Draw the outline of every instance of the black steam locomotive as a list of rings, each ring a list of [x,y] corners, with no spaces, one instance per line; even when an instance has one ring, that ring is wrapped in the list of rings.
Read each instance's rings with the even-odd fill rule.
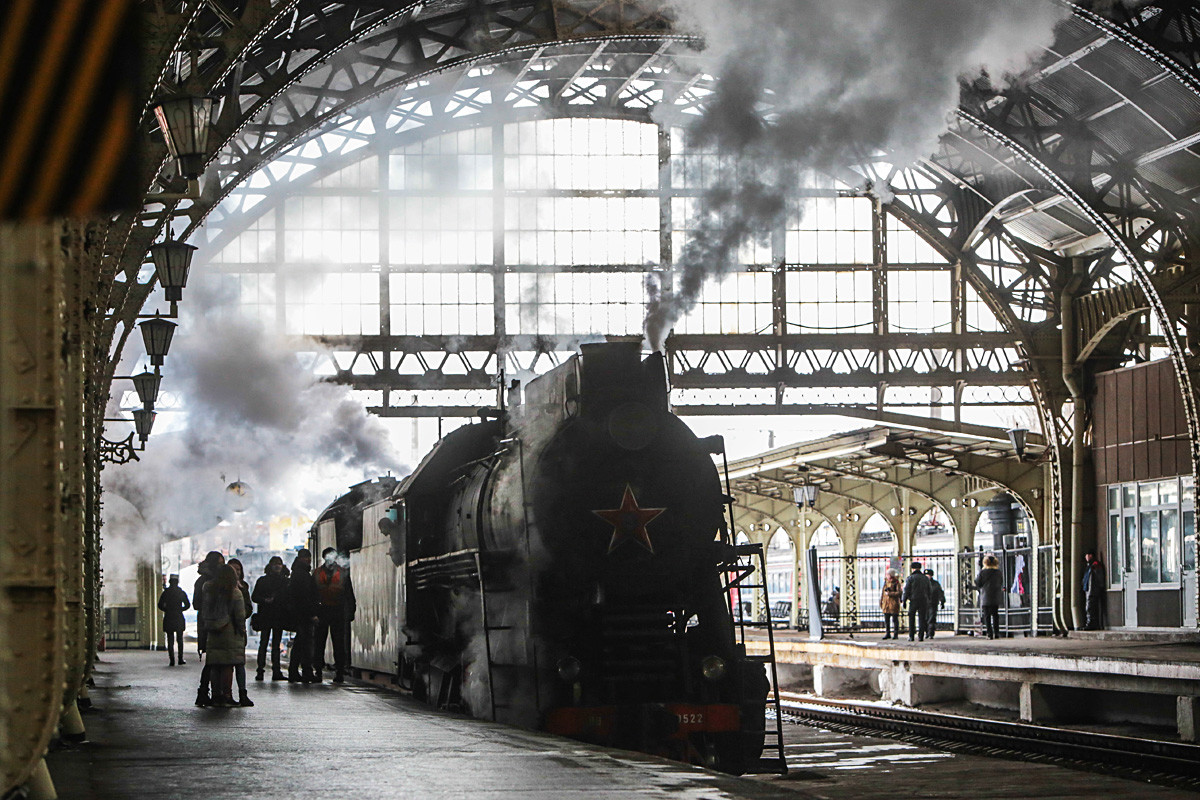
[[[445,436],[404,481],[360,485],[325,512],[314,527],[314,548],[334,544],[350,554],[359,610],[351,632],[354,668],[394,675],[417,696],[437,705],[607,745],[646,751],[740,773],[758,768],[763,749],[765,707],[769,686],[762,661],[748,658],[735,633],[728,602],[730,576],[738,566],[724,517],[725,496],[710,454],[720,440],[700,440],[669,409],[665,363],[659,354],[642,360],[637,343],[585,344],[580,355],[511,393],[509,405]]]

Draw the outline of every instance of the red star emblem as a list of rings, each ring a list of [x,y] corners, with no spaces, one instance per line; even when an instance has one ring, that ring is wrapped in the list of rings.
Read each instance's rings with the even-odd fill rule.
[[[666,508],[640,508],[630,486],[626,484],[621,505],[618,509],[592,511],[598,516],[614,526],[614,530],[608,549],[609,554],[622,543],[629,539],[635,540],[653,555],[654,551],[646,526],[649,522],[665,512]]]

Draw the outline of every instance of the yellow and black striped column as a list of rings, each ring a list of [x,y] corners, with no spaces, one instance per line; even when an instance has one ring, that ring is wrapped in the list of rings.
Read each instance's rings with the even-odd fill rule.
[[[55,217],[75,217],[127,208],[136,203],[134,158],[139,111],[136,98],[139,59],[138,17],[134,0],[8,0],[0,20],[0,220],[34,220]]]

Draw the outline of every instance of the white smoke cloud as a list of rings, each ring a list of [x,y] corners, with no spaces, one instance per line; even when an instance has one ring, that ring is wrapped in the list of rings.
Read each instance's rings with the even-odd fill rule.
[[[676,259],[676,286],[652,285],[646,324],[650,346],[659,351],[670,328],[693,304],[704,281],[734,269],[738,247],[750,237],[769,231],[786,214],[785,190],[810,171],[838,176],[865,158],[883,152],[893,164],[907,165],[933,153],[959,100],[960,79],[1008,80],[1053,42],[1055,25],[1070,15],[1069,9],[1047,0],[690,0],[676,5],[681,25],[704,34],[706,70],[719,80],[704,113],[690,133],[696,143],[717,148],[735,158],[701,199],[695,234]]]
[[[353,483],[403,468],[392,448],[382,421],[370,415],[348,387],[321,382],[301,363],[290,343],[266,331],[260,323],[221,310],[228,299],[194,288],[187,298],[193,313],[182,321],[165,368],[163,385],[181,397],[181,410],[160,413],[159,424],[167,414],[182,416],[178,430],[152,435],[139,461],[105,470],[105,488],[127,497],[140,510],[148,525],[169,535],[199,534],[230,513],[224,487],[236,478],[250,484],[255,495],[252,511],[262,518],[298,510],[318,510]]]

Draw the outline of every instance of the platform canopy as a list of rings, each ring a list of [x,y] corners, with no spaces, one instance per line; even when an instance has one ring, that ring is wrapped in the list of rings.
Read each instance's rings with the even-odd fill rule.
[[[910,552],[917,523],[934,507],[954,522],[960,537],[957,549],[970,544],[982,508],[996,495],[1006,493],[1017,499],[1040,530],[1045,530],[1043,515],[1049,511],[1043,466],[1047,451],[1043,443],[1028,443],[1023,459],[1018,459],[1008,441],[888,427],[873,427],[779,448],[751,457],[729,462],[728,472],[735,499],[735,526],[768,533],[780,527],[799,531],[797,537],[808,541],[817,525],[828,521],[851,553],[862,529],[876,512],[890,523],[902,552]],[[808,507],[802,487],[817,486],[815,504]]]

